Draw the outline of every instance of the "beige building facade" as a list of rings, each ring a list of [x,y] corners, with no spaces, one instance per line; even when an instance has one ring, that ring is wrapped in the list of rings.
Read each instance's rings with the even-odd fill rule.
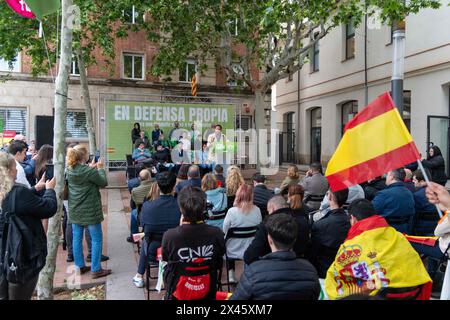
[[[329,161],[342,136],[344,125],[369,102],[381,94],[391,90],[391,79],[393,46],[391,36],[391,27],[369,21],[366,42],[364,21],[356,30],[351,26],[341,26],[331,31],[311,52],[309,62],[305,64],[300,72],[293,75],[291,79],[284,79],[278,82],[272,91],[272,105],[275,110],[271,112],[271,126],[283,132],[280,147],[281,162],[290,162],[302,164],[320,160],[324,166]],[[450,8],[445,0],[439,10],[428,9],[406,18],[406,40],[404,94],[404,119],[422,155],[426,156],[427,143],[432,142],[440,147],[448,164],[449,151],[450,67]]]

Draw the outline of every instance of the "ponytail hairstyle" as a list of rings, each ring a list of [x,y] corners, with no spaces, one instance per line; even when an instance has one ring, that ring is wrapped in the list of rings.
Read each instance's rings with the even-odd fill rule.
[[[67,163],[68,167],[72,168],[76,166],[77,164],[84,163],[85,160],[88,153],[87,148],[81,145],[76,145],[75,147],[71,148],[69,148],[67,155]]]

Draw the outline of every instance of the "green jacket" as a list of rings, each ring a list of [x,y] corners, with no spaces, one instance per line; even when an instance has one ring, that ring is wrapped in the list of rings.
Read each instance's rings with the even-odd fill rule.
[[[99,189],[108,186],[105,170],[92,168],[87,165],[81,165],[79,164],[74,167],[67,169],[68,191],[69,217],[69,222],[75,224],[83,225],[83,226],[99,224],[104,220],[102,208],[101,196]]]

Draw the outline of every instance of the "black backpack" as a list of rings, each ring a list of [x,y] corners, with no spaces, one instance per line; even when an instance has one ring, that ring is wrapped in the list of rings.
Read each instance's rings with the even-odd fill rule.
[[[0,271],[9,283],[24,284],[37,275],[45,265],[46,261],[46,248],[42,251],[42,243],[34,235],[34,231],[25,223],[23,219],[15,213],[16,207],[16,188],[13,188],[7,200],[10,202],[9,211],[3,213],[4,219],[2,242],[0,260]]]

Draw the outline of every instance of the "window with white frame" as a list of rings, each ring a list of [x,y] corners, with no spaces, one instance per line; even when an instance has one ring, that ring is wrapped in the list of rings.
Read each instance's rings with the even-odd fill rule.
[[[123,15],[125,19],[126,22],[131,24],[135,24],[141,22],[138,20],[139,16],[139,12],[137,11],[135,6],[134,5],[132,6],[126,10],[123,11]]]
[[[355,28],[354,21],[353,17],[347,25],[346,23],[345,30],[345,58],[348,59],[354,58],[355,54]]]
[[[179,70],[179,81],[182,82],[191,82],[192,78],[197,71],[197,65],[195,60],[193,59],[187,59],[185,63],[183,65]]]
[[[66,119],[67,127],[67,132],[66,137],[71,138],[87,138],[88,136],[87,128],[86,115],[84,111],[69,111],[68,110]]]
[[[128,79],[140,80],[144,80],[145,68],[144,59],[144,55],[136,54],[132,54],[124,53],[123,56],[123,78]]]
[[[79,70],[78,59],[74,56],[72,59],[71,68],[71,72],[70,74],[75,76],[79,76],[80,74]]]
[[[315,32],[313,40],[317,40],[312,48],[311,50],[310,63],[311,68],[311,72],[314,72],[319,71],[319,55],[320,51],[319,46],[319,39],[318,41],[319,32]]]
[[[27,135],[26,129],[27,125],[27,108],[5,107],[0,107],[0,132],[3,132],[3,130],[11,130],[16,132],[16,134],[20,134]]]
[[[1,58],[0,59],[0,71],[9,72],[20,72],[20,54],[18,54],[13,61],[7,61]]]

